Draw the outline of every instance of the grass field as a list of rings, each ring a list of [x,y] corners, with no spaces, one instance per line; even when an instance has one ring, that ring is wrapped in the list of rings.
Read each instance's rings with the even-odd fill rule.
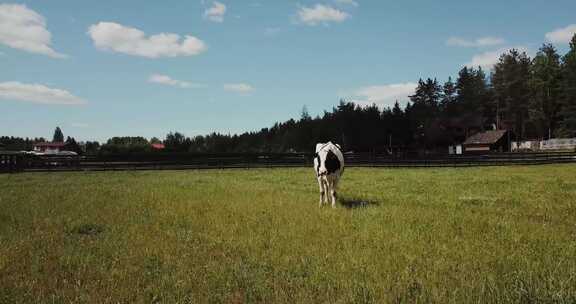
[[[0,303],[255,303],[509,303],[576,303],[576,165],[548,165],[550,166],[422,169],[347,169],[341,181],[339,208],[318,208],[318,190],[312,168],[205,171],[172,171],[73,173],[44,173],[0,175]]]

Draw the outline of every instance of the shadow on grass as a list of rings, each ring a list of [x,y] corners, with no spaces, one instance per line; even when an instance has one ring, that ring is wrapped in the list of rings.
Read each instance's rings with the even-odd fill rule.
[[[362,208],[371,207],[375,207],[380,205],[380,202],[368,199],[355,197],[343,197],[339,198],[339,203],[344,207],[350,209]]]
[[[103,232],[105,228],[101,225],[95,224],[83,224],[73,227],[68,233],[75,234],[89,236],[94,236],[99,234]]]

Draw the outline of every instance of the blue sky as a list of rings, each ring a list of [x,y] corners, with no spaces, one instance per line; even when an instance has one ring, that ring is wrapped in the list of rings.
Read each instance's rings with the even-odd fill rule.
[[[576,32],[576,1],[559,0],[552,3],[543,1],[374,1],[363,0],[287,1],[255,0],[123,1],[31,0],[0,2],[0,135],[50,138],[55,126],[60,126],[66,135],[81,140],[105,140],[112,136],[164,137],[169,131],[179,131],[189,136],[212,132],[235,133],[271,126],[275,122],[297,117],[305,104],[312,116],[331,109],[342,97],[362,103],[374,102],[385,107],[397,99],[404,102],[419,78],[437,77],[442,81],[455,74],[464,65],[481,65],[488,70],[499,53],[514,46],[533,54],[545,42],[552,42],[562,54],[568,49],[567,37]]]

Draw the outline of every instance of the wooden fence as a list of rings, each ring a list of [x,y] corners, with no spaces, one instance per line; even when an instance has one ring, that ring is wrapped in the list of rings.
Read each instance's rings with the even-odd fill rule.
[[[257,168],[308,167],[312,167],[313,159],[313,154],[299,153],[277,154],[249,154],[233,153],[211,154],[185,153],[156,153],[121,155],[91,156],[67,156],[33,155],[18,153],[0,153],[0,172],[69,171],[137,170],[155,170],[168,169],[172,170],[193,169]],[[576,152],[553,152],[548,153],[500,153],[480,155],[427,155],[414,157],[369,153],[357,153],[345,154],[345,162],[347,167],[449,167],[472,166],[525,165],[563,163],[576,163]]]
[[[24,155],[20,153],[14,152],[0,152],[0,173],[9,172],[20,172],[24,170]]]

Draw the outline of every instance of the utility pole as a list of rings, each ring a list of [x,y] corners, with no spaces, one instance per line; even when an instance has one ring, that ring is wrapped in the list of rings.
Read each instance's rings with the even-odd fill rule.
[[[496,129],[498,130],[500,129],[499,118],[499,101],[497,98],[496,103]]]
[[[511,152],[511,144],[510,131],[508,130],[505,132],[507,133],[508,143],[507,148],[507,152]]]

